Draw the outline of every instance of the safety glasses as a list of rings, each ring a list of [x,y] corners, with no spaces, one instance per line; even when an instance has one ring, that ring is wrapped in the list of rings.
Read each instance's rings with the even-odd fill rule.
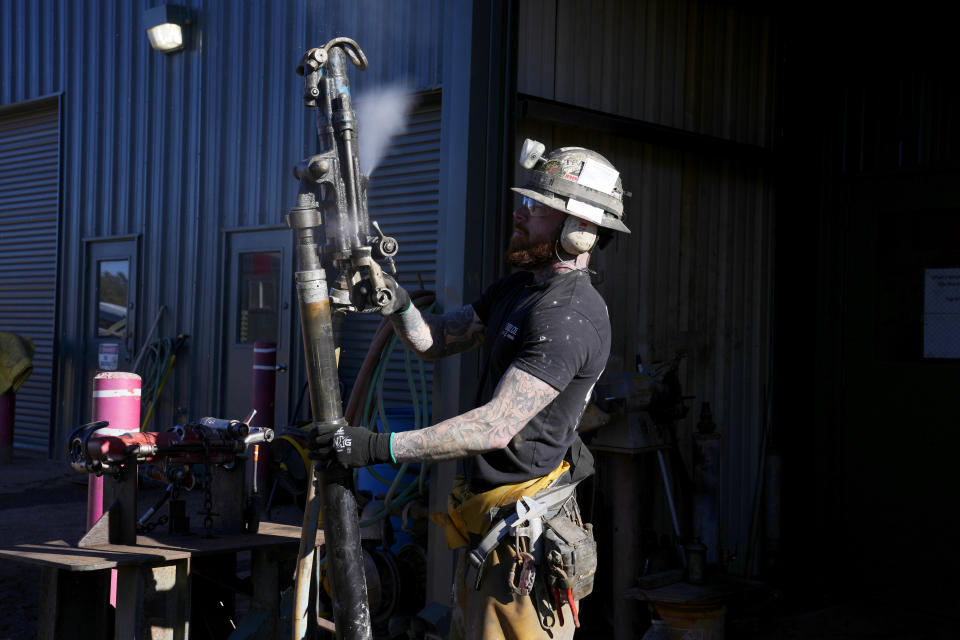
[[[542,217],[551,215],[557,213],[563,213],[524,195],[521,199],[522,206],[527,209],[528,214],[532,217]]]

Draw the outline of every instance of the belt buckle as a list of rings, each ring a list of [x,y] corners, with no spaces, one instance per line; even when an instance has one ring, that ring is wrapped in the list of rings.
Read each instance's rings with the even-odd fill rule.
[[[467,563],[465,579],[468,584],[473,584],[474,589],[479,591],[483,575],[483,565],[486,558],[481,556],[477,549],[472,549],[467,556]]]

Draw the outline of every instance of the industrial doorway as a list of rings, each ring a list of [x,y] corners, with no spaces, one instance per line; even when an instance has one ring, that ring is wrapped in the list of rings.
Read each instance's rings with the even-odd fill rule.
[[[86,267],[84,292],[86,299],[84,330],[84,380],[87,387],[83,396],[82,415],[86,421],[92,414],[92,387],[94,377],[101,371],[130,371],[138,350],[137,324],[139,269],[139,235],[92,238],[84,240]]]
[[[288,228],[227,232],[226,243],[229,260],[225,282],[224,362],[221,396],[221,417],[243,419],[251,410],[254,345],[257,341],[275,341],[277,366],[275,412],[258,425],[273,426],[287,422],[289,396],[289,375],[287,370],[290,360],[292,277],[293,270],[292,235]]]

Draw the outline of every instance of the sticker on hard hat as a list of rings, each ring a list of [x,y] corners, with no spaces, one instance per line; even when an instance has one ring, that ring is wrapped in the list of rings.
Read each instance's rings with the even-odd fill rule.
[[[603,220],[603,209],[572,198],[567,201],[567,210],[574,214],[578,215],[596,224],[601,224]]]
[[[584,161],[579,177],[579,184],[602,192],[607,194],[611,194],[615,186],[620,173],[613,168],[589,158]]]
[[[563,178],[570,181],[577,182],[579,177],[568,173],[563,175]]]
[[[560,162],[555,160],[551,160],[546,163],[543,168],[544,173],[548,175],[556,175],[561,173],[561,169]]]

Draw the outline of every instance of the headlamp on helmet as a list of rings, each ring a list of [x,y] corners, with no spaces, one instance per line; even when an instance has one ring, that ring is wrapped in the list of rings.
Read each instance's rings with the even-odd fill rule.
[[[521,150],[521,155],[520,164],[527,169],[533,169],[537,162],[542,156],[545,150],[545,145],[537,141],[530,139],[526,139]]]

